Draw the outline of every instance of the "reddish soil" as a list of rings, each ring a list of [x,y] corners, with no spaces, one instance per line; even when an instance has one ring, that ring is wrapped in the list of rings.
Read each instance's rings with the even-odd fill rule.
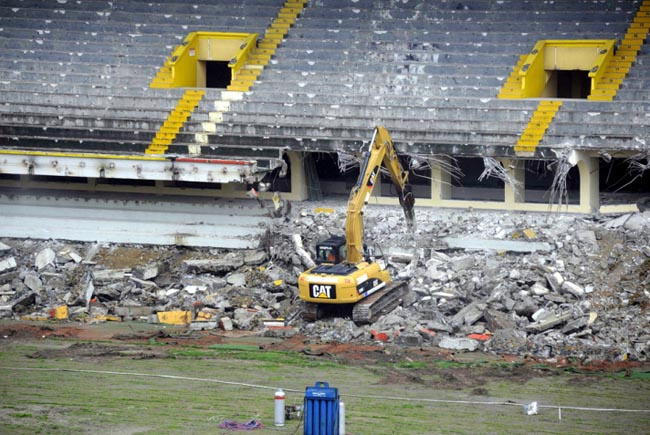
[[[465,370],[477,370],[472,362],[489,361],[494,362],[519,363],[502,374],[515,379],[521,375],[522,380],[530,370],[541,363],[547,367],[562,368],[572,367],[579,370],[617,372],[648,365],[636,361],[598,362],[585,366],[564,359],[543,361],[508,355],[496,356],[474,353],[457,354],[452,351],[436,348],[401,347],[376,342],[354,343],[321,342],[302,336],[283,339],[263,339],[257,332],[245,331],[189,331],[181,326],[135,324],[112,322],[97,324],[42,323],[36,322],[2,321],[0,325],[0,339],[13,340],[29,340],[51,338],[89,342],[104,341],[116,341],[126,344],[147,344],[153,340],[159,345],[207,347],[211,345],[225,343],[258,343],[261,349],[280,351],[293,351],[349,364],[406,363],[441,361],[469,363],[468,367],[455,369],[454,375],[460,378],[453,382],[461,386],[476,385],[463,380]],[[64,356],[86,358],[116,357],[125,356],[126,350],[115,346],[108,350],[101,346],[73,346],[68,347]],[[405,375],[396,371],[384,371],[386,382],[390,383]],[[158,353],[143,349],[141,358],[163,356],[164,350]],[[416,369],[409,374],[409,382],[420,382]],[[491,377],[499,377],[500,373],[492,373]],[[429,367],[427,373],[432,374]],[[476,378],[467,374],[468,378]]]

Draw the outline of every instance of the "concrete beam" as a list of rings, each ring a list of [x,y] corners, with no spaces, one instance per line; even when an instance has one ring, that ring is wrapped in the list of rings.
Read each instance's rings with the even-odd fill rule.
[[[14,151],[0,150],[0,173],[22,175],[99,178],[149,180],[158,180],[219,183],[241,182],[249,178],[253,178],[257,172],[256,160],[230,160],[201,158],[125,155],[109,155],[85,153]]]

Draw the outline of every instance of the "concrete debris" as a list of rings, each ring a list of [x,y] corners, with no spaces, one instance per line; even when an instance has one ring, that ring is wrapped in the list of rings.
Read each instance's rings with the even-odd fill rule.
[[[584,288],[576,284],[569,281],[564,281],[561,286],[562,290],[571,294],[577,297],[582,297],[585,293],[585,292]]]
[[[262,250],[258,250],[252,251],[246,253],[244,257],[244,265],[254,266],[263,264],[267,260],[268,256],[266,252]]]
[[[594,220],[570,215],[418,209],[416,238],[404,237],[403,213],[399,207],[367,206],[364,238],[386,257],[401,255],[402,262],[392,261],[385,265],[394,279],[406,279],[409,289],[400,307],[380,317],[373,325],[358,326],[344,317],[329,317],[312,323],[301,320],[297,277],[309,265],[317,243],[330,236],[343,234],[346,214],[344,204],[333,207],[333,213],[316,213],[310,204],[270,223],[268,248],[244,251],[178,247],[147,247],[8,239],[0,240],[0,317],[40,318],[67,307],[69,321],[97,318],[158,322],[173,321],[192,328],[240,329],[279,338],[300,334],[323,341],[376,341],[370,330],[382,334],[387,346],[438,346],[455,350],[476,350],[541,357],[570,356],[580,359],[617,360],[623,355],[636,360],[650,359],[650,317],[645,313],[650,303],[650,237],[648,212]],[[285,327],[265,327],[265,319],[287,318]]]
[[[448,245],[449,249],[484,250],[492,250],[504,252],[524,252],[528,253],[537,251],[544,252],[549,252],[553,249],[550,243],[543,242],[510,241],[487,239],[473,239],[454,237],[446,237],[441,239]]]
[[[555,272],[553,273],[549,273],[545,274],[547,281],[551,287],[555,292],[560,292],[561,289],[564,282],[564,278],[562,276],[559,272]]]
[[[227,331],[232,331],[234,328],[232,320],[228,317],[221,317],[219,321],[219,326],[222,330]]]
[[[315,266],[315,264],[311,257],[304,248],[300,234],[293,234],[292,237],[293,244],[297,255],[298,255],[302,263],[306,268],[310,268]]]
[[[36,255],[35,263],[36,269],[41,270],[49,265],[53,264],[54,260],[55,260],[56,256],[55,252],[50,248],[46,248],[41,251]]]
[[[17,265],[16,261],[14,257],[10,257],[0,261],[0,273],[4,273],[5,272],[13,269],[17,267]]]
[[[566,313],[559,315],[552,313],[545,312],[540,315],[538,320],[530,324],[525,327],[526,331],[535,332],[539,333],[545,331],[563,323],[570,319],[572,317],[572,313]]]
[[[160,266],[156,263],[152,264],[148,264],[143,266],[136,267],[133,271],[133,275],[137,278],[144,281],[148,281],[156,278],[159,274],[159,270]]]
[[[220,275],[224,275],[229,272],[244,266],[244,259],[242,254],[234,252],[217,259],[208,259],[186,260],[182,262],[187,272],[190,272],[198,274],[203,273],[208,273]]]
[[[38,293],[43,288],[43,284],[39,276],[36,272],[30,271],[24,275],[23,281],[26,287],[33,291]]]
[[[505,329],[514,329],[516,325],[515,321],[510,318],[506,313],[497,310],[491,309],[487,309],[484,313],[484,317],[486,321],[488,330],[493,332],[498,330]]]
[[[111,282],[120,281],[124,279],[126,275],[126,271],[124,270],[104,269],[106,270],[94,270],[93,275],[94,281],[98,283],[104,283]]]
[[[460,350],[474,351],[478,349],[480,342],[469,338],[444,337],[439,342],[438,346],[445,349]]]

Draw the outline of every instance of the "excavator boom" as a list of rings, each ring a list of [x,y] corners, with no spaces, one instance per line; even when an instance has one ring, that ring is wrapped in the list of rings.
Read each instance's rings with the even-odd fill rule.
[[[346,262],[351,263],[359,263],[363,258],[363,222],[362,215],[364,206],[367,204],[380,172],[382,163],[386,168],[396,188],[400,204],[404,210],[406,223],[409,230],[414,230],[415,223],[413,210],[414,204],[414,199],[408,179],[409,173],[403,169],[396,153],[388,131],[383,126],[377,126],[375,130],[360,171],[359,177],[350,194],[348,202],[346,224],[347,255]]]

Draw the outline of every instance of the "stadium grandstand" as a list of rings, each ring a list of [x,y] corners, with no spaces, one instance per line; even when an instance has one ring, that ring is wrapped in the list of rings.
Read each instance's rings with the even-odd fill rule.
[[[44,0],[4,0],[0,6],[0,187],[137,192],[243,197],[253,186],[280,193],[286,199],[303,200],[348,193],[356,177],[359,158],[377,125],[385,126],[410,170],[418,205],[540,211],[557,210],[585,213],[629,211],[650,194],[650,0],[451,0],[172,0],[168,1]],[[393,203],[390,183],[381,183],[377,203]]]

